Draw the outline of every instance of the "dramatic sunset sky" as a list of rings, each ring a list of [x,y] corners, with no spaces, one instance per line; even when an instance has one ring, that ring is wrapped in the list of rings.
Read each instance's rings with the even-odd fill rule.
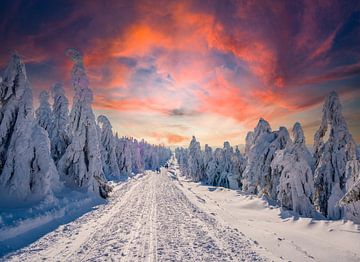
[[[144,138],[150,142],[177,145],[187,145],[193,134],[203,143],[220,147],[225,139],[234,144],[243,144],[246,133],[254,128],[260,116],[268,120],[274,130],[281,126],[291,127],[295,121],[300,121],[305,131],[308,145],[313,143],[313,134],[320,124],[322,103],[326,95],[333,90],[339,93],[343,106],[343,111],[355,140],[360,143],[360,0],[322,1],[252,1],[200,0],[173,1],[169,0],[139,1],[67,1],[1,0],[0,5],[0,69],[4,69],[14,49],[24,57],[35,98],[43,88],[48,90],[56,82],[63,82],[68,95],[72,97],[72,87],[70,81],[71,61],[64,55],[67,47],[74,47],[82,51],[94,96],[94,113],[107,115],[112,122],[115,131],[122,135]]]

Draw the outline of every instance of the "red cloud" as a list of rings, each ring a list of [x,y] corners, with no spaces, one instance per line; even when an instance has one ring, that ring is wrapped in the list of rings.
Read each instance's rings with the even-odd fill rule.
[[[169,144],[178,144],[185,141],[188,141],[189,139],[188,137],[173,133],[169,132],[165,132],[161,133],[157,132],[153,132],[149,135],[154,138],[155,138],[161,142],[162,141],[165,139]]]

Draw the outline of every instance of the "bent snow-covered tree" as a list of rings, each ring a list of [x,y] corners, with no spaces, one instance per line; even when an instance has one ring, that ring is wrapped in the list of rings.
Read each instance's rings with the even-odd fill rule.
[[[343,215],[342,209],[338,204],[339,200],[344,196],[346,189],[346,185],[347,179],[345,171],[347,162],[351,160],[356,160],[356,146],[349,131],[345,120],[342,114],[340,101],[337,93],[333,92],[327,98],[324,105],[321,125],[314,137],[315,167],[314,180],[315,178],[315,206],[322,214],[332,219],[340,219]],[[327,138],[327,142],[323,140]]]
[[[53,122],[52,129],[50,133],[51,149],[51,154],[56,164],[64,154],[66,149],[70,142],[70,138],[68,130],[69,126],[69,103],[61,84],[55,84],[52,89],[53,105]]]
[[[59,161],[57,165],[60,176],[66,183],[69,186],[84,190],[93,192],[103,197],[107,197],[111,189],[104,175],[103,170],[96,121],[91,105],[93,100],[93,95],[90,89],[81,54],[76,49],[68,49],[67,54],[74,63],[72,71],[72,81],[75,94],[73,101],[73,105],[70,116],[70,124],[69,129],[71,133],[71,141],[64,154]]]
[[[50,144],[48,136],[45,130],[37,124],[34,117],[32,99],[32,91],[27,78],[25,66],[18,55],[14,53],[9,64],[6,69],[0,82],[0,100],[1,104],[0,113],[0,201],[4,203],[11,199],[12,206],[22,202],[39,200],[59,186],[58,179],[58,175],[53,161],[50,155]]]
[[[310,217],[313,216],[315,211],[312,202],[314,191],[314,186],[313,175],[311,166],[312,160],[308,158],[310,154],[306,148],[305,143],[305,138],[300,124],[296,123],[293,128],[292,133],[294,142],[289,141],[284,149],[277,151],[274,159],[271,164],[273,182],[272,189],[270,192],[271,197],[278,200],[281,206],[287,209],[295,211],[301,215]]]
[[[117,162],[116,153],[116,143],[115,138],[112,131],[112,127],[110,122],[106,116],[100,115],[97,120],[100,127],[101,136],[101,154],[103,165],[103,169],[106,176],[110,178],[119,178],[120,174],[119,167]]]

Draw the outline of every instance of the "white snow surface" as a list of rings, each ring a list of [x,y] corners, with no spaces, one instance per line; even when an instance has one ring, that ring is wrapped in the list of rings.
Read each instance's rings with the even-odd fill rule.
[[[353,222],[315,220],[308,218],[292,217],[294,213],[282,212],[279,208],[271,206],[264,200],[254,196],[242,194],[238,191],[217,187],[207,186],[200,183],[192,182],[180,174],[178,166],[173,158],[168,169],[162,168],[160,173],[149,171],[115,187],[109,198],[109,202],[86,214],[72,222],[59,227],[32,244],[3,258],[7,261],[38,261],[46,259],[54,261],[259,261],[360,261],[360,229]]]
[[[43,259],[48,259],[52,261],[157,261],[265,261],[267,259],[257,253],[258,247],[250,240],[235,229],[218,221],[213,215],[203,211],[198,205],[198,201],[193,201],[188,198],[178,180],[170,175],[164,167],[160,173],[152,172],[146,172],[144,176],[133,179],[115,188],[109,199],[109,203],[100,206],[95,210],[66,225],[61,226],[29,246],[7,256],[3,259],[9,261],[39,261]]]

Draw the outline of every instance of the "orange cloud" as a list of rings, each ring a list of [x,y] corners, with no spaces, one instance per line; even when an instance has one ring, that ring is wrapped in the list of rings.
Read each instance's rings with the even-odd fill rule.
[[[165,132],[161,133],[157,132],[153,132],[149,135],[154,138],[161,142],[162,141],[165,139],[168,144],[177,144],[186,141],[190,140],[189,139],[188,137],[173,133],[169,132]]]

